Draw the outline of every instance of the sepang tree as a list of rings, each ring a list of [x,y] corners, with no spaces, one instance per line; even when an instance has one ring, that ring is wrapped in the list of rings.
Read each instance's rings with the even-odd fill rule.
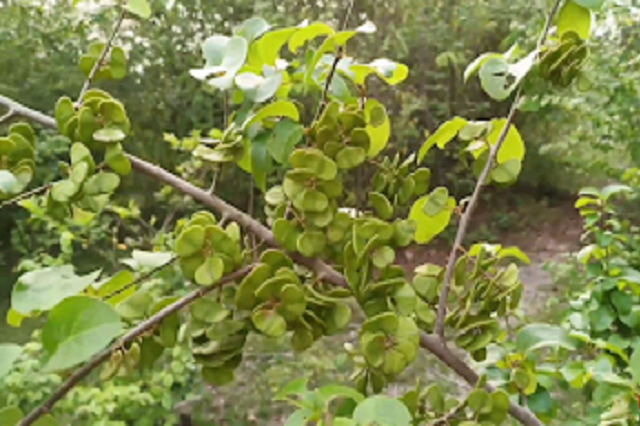
[[[547,360],[568,360],[568,352],[586,343],[557,325],[523,324],[514,341],[504,328],[504,320],[515,316],[523,291],[516,262],[529,260],[518,248],[481,243],[465,248],[463,242],[474,209],[486,184],[508,185],[518,178],[526,146],[513,121],[530,84],[544,84],[552,90],[583,82],[593,15],[604,1],[556,0],[550,7],[535,47],[524,55],[516,45],[504,54],[487,52],[467,67],[465,79],[477,76],[485,93],[498,102],[513,98],[509,115],[486,121],[471,121],[455,116],[430,135],[420,150],[404,158],[383,156],[391,136],[388,112],[368,91],[372,79],[398,86],[410,72],[405,65],[383,57],[365,63],[347,54],[350,39],[374,36],[376,24],[368,22],[347,30],[352,3],[339,30],[324,22],[303,22],[296,27],[274,28],[258,16],[242,23],[232,34],[208,36],[202,45],[203,66],[189,72],[206,90],[221,91],[233,108],[221,129],[198,129],[191,138],[166,137],[175,147],[192,154],[185,170],[213,170],[236,165],[251,175],[266,200],[264,223],[215,196],[215,185],[205,190],[126,151],[135,113],[105,91],[93,87],[99,80],[123,78],[127,70],[126,51],[116,44],[121,26],[130,19],[146,20],[154,13],[146,0],[127,0],[108,40],[91,45],[79,62],[86,79],[79,96],[59,98],[53,118],[1,96],[0,103],[9,109],[2,121],[22,117],[43,127],[55,129],[72,142],[64,179],[31,190],[36,136],[29,123],[13,123],[1,141],[0,196],[6,205],[17,203],[32,214],[43,214],[55,221],[91,223],[112,205],[122,177],[139,172],[193,199],[207,208],[177,221],[174,231],[151,251],[134,250],[130,256],[87,274],[78,274],[69,263],[23,273],[13,289],[8,322],[17,327],[25,317],[47,316],[42,332],[43,371],[58,372],[66,379],[59,389],[26,416],[16,405],[0,410],[8,425],[55,424],[55,403],[99,367],[102,380],[140,368],[151,368],[167,347],[188,346],[204,380],[217,387],[233,381],[235,370],[242,367],[244,345],[250,332],[274,338],[289,335],[292,349],[303,352],[318,340],[341,333],[352,320],[353,309],[362,313],[358,343],[344,348],[354,362],[353,387],[332,384],[309,391],[306,379],[295,380],[275,396],[296,406],[287,425],[479,425],[502,425],[512,418],[525,425],[539,425],[556,417],[558,406],[551,398],[556,383],[573,383],[563,371],[569,366]],[[396,399],[385,395],[385,388],[414,361],[421,348],[433,354],[473,387],[466,396],[446,395],[439,385],[419,386]],[[471,197],[456,201],[444,187],[430,188],[430,171],[420,165],[433,147],[443,148],[455,139],[478,179]],[[418,266],[412,279],[396,262],[396,251],[415,242],[426,245],[459,216],[458,231],[445,268],[431,263]],[[141,285],[159,269],[178,266],[184,285],[158,296]],[[602,419],[629,419],[634,413],[629,403],[635,384],[617,400],[598,400]],[[624,367],[597,361],[588,379],[624,387]],[[0,347],[0,375],[7,374],[22,347],[3,343]],[[355,198],[345,195],[345,184],[363,169],[374,170],[370,183],[359,187]],[[595,346],[609,357],[609,347]],[[466,354],[479,364],[474,370]]]

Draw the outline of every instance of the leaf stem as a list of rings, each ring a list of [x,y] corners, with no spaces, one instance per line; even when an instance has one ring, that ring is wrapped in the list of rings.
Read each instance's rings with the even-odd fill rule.
[[[157,272],[161,270],[175,262],[178,258],[177,256],[173,256],[170,260],[164,263],[153,268],[130,283],[117,290],[113,291],[102,298],[103,301],[106,301],[111,298],[125,291],[148,279],[152,276]]]

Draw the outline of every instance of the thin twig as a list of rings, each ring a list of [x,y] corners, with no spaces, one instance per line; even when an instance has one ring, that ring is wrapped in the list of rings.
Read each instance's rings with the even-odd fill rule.
[[[152,276],[157,272],[161,270],[175,262],[178,258],[177,256],[173,256],[170,260],[164,263],[153,268],[130,283],[117,290],[114,291],[103,297],[102,300],[105,301],[125,291],[148,279]]]
[[[440,338],[443,344],[446,344],[444,326],[447,310],[447,302],[450,284],[457,259],[458,250],[461,246],[466,235],[471,218],[475,208],[479,200],[482,190],[486,183],[496,157],[508,133],[520,105],[521,95],[521,86],[517,92],[511,107],[510,111],[503,128],[495,144],[490,148],[488,159],[477,182],[472,195],[461,219],[455,239],[449,255],[443,284],[439,299],[437,318],[435,332]],[[550,29],[552,20],[557,12],[562,0],[557,0],[549,13],[542,33],[538,42],[537,49],[538,52],[546,40]]]
[[[8,121],[15,115],[16,115],[13,109],[9,109],[5,114],[0,117],[0,124],[3,124]]]
[[[20,194],[13,198],[3,202],[0,206],[0,210],[8,206],[19,202],[34,195],[36,195],[46,191],[53,186],[53,183],[48,183],[41,186],[21,194]]]
[[[336,54],[333,62],[326,79],[322,94],[322,97],[316,113],[314,121],[316,121],[321,115],[328,103],[329,90],[337,69],[338,64],[344,55],[344,45],[340,45],[336,51]],[[345,29],[355,3],[355,0],[351,0],[348,5],[341,27],[342,31]]]
[[[84,83],[79,95],[76,103],[81,104],[83,100],[85,95],[94,79],[95,75],[99,69],[102,65],[106,57],[109,52],[117,34],[126,15],[126,10],[123,10],[120,15],[115,24],[113,30],[98,59],[95,63],[88,76]]]
[[[159,167],[127,153],[128,158],[131,162],[134,169],[154,179],[169,185],[222,215],[222,221],[233,220],[248,231],[254,233],[268,245],[272,247],[279,247],[271,231],[258,221],[235,208],[214,195],[210,194],[186,181]],[[430,352],[444,363],[469,384],[474,385],[478,381],[478,376],[469,365],[459,358],[443,345],[438,337],[422,333],[420,342],[421,346]],[[298,264],[303,265],[316,272],[318,277],[336,286],[347,287],[346,278],[329,265],[317,258],[307,258],[297,253],[290,253],[293,260]],[[0,105],[13,106],[19,114],[47,127],[54,128],[58,127],[54,119],[37,111],[33,110],[5,97],[0,96]],[[541,422],[527,409],[511,401],[509,411],[512,416],[525,426],[543,426]],[[88,374],[90,370],[78,378],[78,382]]]
[[[121,347],[134,341],[140,336],[162,322],[162,320],[206,295],[208,293],[219,287],[232,282],[241,278],[250,272],[254,266],[250,265],[219,279],[221,280],[211,286],[203,287],[185,296],[174,303],[166,307],[157,313],[141,323],[109,347],[93,357],[89,362],[79,369],[74,372],[47,400],[32,411],[25,417],[21,421],[17,426],[27,426],[32,424],[39,418],[50,411],[56,403],[60,400],[75,386],[92,372],[96,368],[111,357],[112,352],[116,349]]]

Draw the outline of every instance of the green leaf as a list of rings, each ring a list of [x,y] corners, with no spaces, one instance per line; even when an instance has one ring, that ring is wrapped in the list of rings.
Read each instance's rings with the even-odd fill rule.
[[[122,146],[118,143],[114,143],[107,146],[105,153],[105,161],[110,168],[115,172],[120,175],[128,175],[131,171],[131,164],[129,160],[122,150]]]
[[[445,187],[438,187],[433,190],[429,195],[426,201],[423,206],[423,212],[428,216],[435,216],[447,208],[449,196],[448,189]]]
[[[289,156],[293,151],[295,147],[302,139],[304,135],[304,127],[298,123],[289,119],[281,119],[274,127],[271,138],[267,141],[267,150],[275,161],[281,164],[286,164]]]
[[[256,48],[262,62],[267,65],[274,66],[279,56],[279,53],[283,45],[288,42],[291,37],[297,30],[296,28],[285,28],[279,30],[268,32],[257,41]]]
[[[420,149],[418,155],[418,163],[421,163],[424,159],[429,150],[433,145],[437,144],[439,148],[443,149],[446,145],[449,142],[457,135],[459,131],[467,125],[468,121],[460,117],[454,117],[454,118],[444,123],[428,138]]]
[[[515,159],[511,159],[501,164],[497,164],[495,168],[491,171],[491,178],[495,181],[499,183],[508,183],[515,182],[521,170],[522,164],[519,160]]]
[[[224,272],[224,264],[223,260],[219,257],[214,255],[206,259],[195,272],[195,282],[200,285],[207,286],[211,285],[217,282],[222,276]]]
[[[640,343],[637,343],[635,346],[632,354],[629,361],[629,367],[631,375],[636,385],[640,385]]]
[[[191,225],[182,231],[176,240],[174,249],[177,255],[181,257],[188,257],[201,251],[204,245],[205,239],[205,230],[203,226],[197,225]]]
[[[316,22],[309,25],[303,23],[295,33],[289,38],[288,46],[290,51],[295,54],[299,48],[303,46],[305,43],[323,35],[330,35],[334,34],[334,30],[326,24],[320,22]]]
[[[480,68],[479,74],[481,85],[484,91],[492,98],[499,101],[504,100],[509,96],[516,87],[516,83],[509,85],[507,80],[510,70],[509,64],[503,58],[493,57],[487,60]]]
[[[138,290],[125,300],[116,306],[116,310],[120,316],[128,320],[134,320],[144,318],[149,310],[154,300],[152,296],[146,290]]]
[[[573,0],[568,0],[559,12],[557,24],[557,33],[559,37],[568,32],[574,32],[583,39],[588,39],[591,31],[592,18],[592,14],[590,10],[580,5]]]
[[[353,147],[347,146],[338,152],[336,156],[336,161],[338,168],[343,169],[350,169],[354,168],[358,166],[364,162],[366,158],[366,154],[365,150],[359,147]]]
[[[441,212],[434,216],[428,216],[424,211],[424,207],[430,196],[424,196],[417,200],[413,205],[410,211],[409,218],[417,224],[414,237],[414,240],[420,244],[426,244],[445,229],[449,222],[453,211],[456,205],[455,199],[451,197],[448,198],[446,207]]]
[[[366,131],[369,136],[370,142],[369,149],[366,155],[370,158],[377,156],[387,145],[391,131],[391,125],[384,106],[376,100],[369,98],[365,105],[365,117],[367,124]]]
[[[377,192],[371,192],[369,195],[369,202],[373,207],[376,213],[381,219],[386,220],[390,219],[393,214],[393,207],[390,202],[385,195]]]
[[[284,318],[274,310],[264,309],[258,306],[252,315],[252,320],[257,329],[267,336],[272,337],[279,337],[285,334],[286,330],[286,323]]]
[[[603,4],[604,4],[605,0],[573,0],[575,3],[583,7],[594,10],[600,9]]]
[[[9,373],[13,364],[18,358],[22,352],[22,348],[18,344],[4,343],[0,343],[0,380]]]
[[[576,349],[576,341],[569,336],[566,330],[560,327],[547,324],[535,323],[537,324],[529,324],[519,330],[516,341],[516,345],[519,352],[524,353],[530,352],[541,348],[550,347],[561,347],[570,350]]]
[[[376,395],[366,399],[357,405],[353,413],[353,420],[360,426],[367,426],[371,425],[382,426],[411,426],[413,419],[406,406],[400,400],[381,395]]]
[[[522,161],[524,159],[525,151],[525,146],[522,138],[516,127],[512,124],[510,127],[497,155],[497,163],[504,163],[510,160],[515,159]],[[491,121],[491,131],[487,136],[487,141],[492,145],[496,144],[503,130],[507,120],[503,118],[504,119],[495,119]]]
[[[84,276],[76,275],[72,265],[65,265],[45,268],[23,274],[14,287],[12,295],[12,309],[24,315],[28,315],[35,311],[45,311],[51,309],[64,299],[82,292],[96,280],[100,274],[99,270]]]
[[[111,143],[120,142],[126,138],[126,134],[122,130],[118,128],[104,128],[100,129],[93,133],[93,139],[100,142],[107,143]]]
[[[276,394],[273,398],[274,401],[283,401],[287,400],[287,397],[293,395],[301,395],[307,392],[308,377],[301,377],[288,383],[279,391]]]
[[[372,258],[373,264],[377,267],[381,269],[392,264],[395,259],[395,252],[392,247],[387,246],[383,246],[373,251]]]
[[[152,11],[147,0],[129,0],[127,4],[123,7],[130,12],[144,19],[148,19],[151,15]]]
[[[294,103],[289,101],[277,101],[268,105],[267,105],[251,116],[246,119],[242,127],[246,129],[253,124],[260,122],[268,118],[279,117],[287,117],[295,121],[299,121],[299,113]]]
[[[135,286],[130,285],[134,282],[135,277],[131,271],[127,270],[122,270],[113,276],[93,286],[98,290],[98,296],[112,305],[116,305],[131,296],[135,291]],[[107,299],[104,298],[112,294],[114,294]]]
[[[109,305],[97,299],[83,296],[74,296],[64,300],[52,310],[42,331],[42,338],[43,346],[47,354],[46,371],[54,371],[67,369],[87,360],[104,348],[116,337],[123,333],[123,327],[116,311]]]

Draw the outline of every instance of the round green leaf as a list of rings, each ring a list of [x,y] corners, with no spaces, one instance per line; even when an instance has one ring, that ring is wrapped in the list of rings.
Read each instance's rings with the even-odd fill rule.
[[[367,425],[388,426],[411,426],[413,419],[406,406],[400,400],[381,395],[376,395],[366,399],[357,405],[353,413],[353,420],[359,425],[363,426]]]
[[[46,371],[54,371],[67,369],[87,360],[92,356],[107,346],[112,340],[123,332],[123,328],[117,313],[110,305],[94,298],[82,296],[74,296],[64,300],[52,310],[42,331],[42,338],[43,346],[47,354]]]
[[[218,281],[222,276],[224,272],[224,262],[220,257],[216,256],[211,256],[204,261],[198,268],[195,273],[195,282],[200,285],[206,286],[211,285]]]
[[[270,278],[272,274],[272,267],[268,264],[264,263],[256,266],[241,282],[236,293],[236,305],[238,309],[250,310],[254,308],[257,303],[255,293],[260,286],[262,284]]]
[[[514,89],[516,85],[509,85],[507,79],[510,69],[509,65],[503,57],[492,57],[487,60],[480,68],[479,74],[481,85],[484,91],[492,98],[499,101],[505,100],[510,95]]]
[[[377,267],[381,269],[393,263],[395,259],[395,252],[392,247],[386,246],[382,246],[374,251],[372,257],[373,264]]]
[[[111,143],[120,142],[126,138],[125,133],[121,129],[117,128],[104,128],[100,129],[93,133],[93,139],[100,142],[107,143]]]
[[[113,173],[106,172],[102,172],[92,176],[84,183],[83,188],[85,194],[90,195],[109,194],[114,192],[120,184],[120,180],[119,176]]]
[[[176,241],[174,249],[177,255],[181,257],[187,257],[197,253],[203,248],[205,239],[205,231],[204,227],[197,225],[191,225],[181,232]]]
[[[297,242],[297,250],[302,254],[307,257],[311,257],[323,251],[326,244],[326,238],[323,232],[315,231],[305,231],[298,237]]]
[[[348,146],[339,151],[336,156],[336,161],[338,168],[343,169],[351,169],[358,166],[364,162],[366,158],[366,153],[364,149],[359,147],[350,147]]]
[[[274,310],[262,309],[259,307],[252,313],[252,319],[253,323],[257,329],[267,336],[272,337],[279,337],[285,334],[286,330],[286,322],[284,318]]]
[[[30,144],[33,147],[35,143],[35,134],[31,126],[27,123],[19,122],[20,123],[15,123],[11,125],[9,129],[9,133],[15,133],[19,134],[25,138]]]

